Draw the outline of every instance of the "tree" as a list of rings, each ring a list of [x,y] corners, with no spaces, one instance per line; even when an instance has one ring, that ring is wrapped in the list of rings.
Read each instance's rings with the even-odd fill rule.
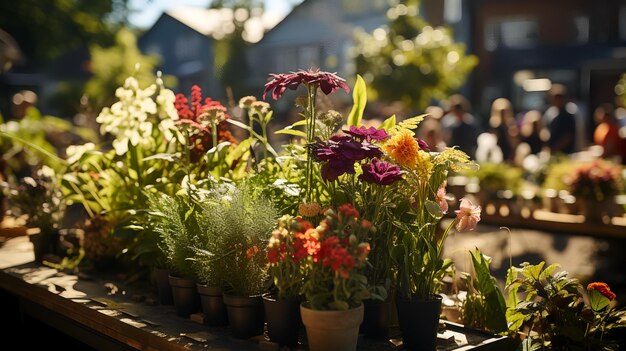
[[[454,42],[450,28],[443,27],[433,27],[419,15],[419,0],[402,0],[396,5],[391,7],[387,14],[389,21],[387,26],[379,27],[370,34],[362,32],[356,34],[357,54],[355,60],[357,72],[361,74],[369,85],[371,96],[384,101],[401,101],[407,106],[413,108],[424,108],[433,99],[444,99],[465,82],[467,76],[477,63],[477,57],[465,53],[465,44]]]
[[[154,70],[158,60],[156,57],[143,55],[137,46],[136,37],[129,29],[121,28],[115,36],[115,45],[106,48],[99,46],[94,46],[90,48],[92,78],[88,81],[85,87],[85,93],[90,99],[91,106],[97,112],[103,107],[111,104],[117,87],[122,86],[127,78],[132,75],[139,81],[140,86],[144,87],[154,82]]]
[[[17,1],[0,1],[0,27],[11,35],[18,43],[22,51],[27,58],[37,63],[45,62],[58,56],[62,52],[95,43],[104,44],[110,43],[113,33],[110,25],[102,19],[113,11],[112,0],[21,0]]]

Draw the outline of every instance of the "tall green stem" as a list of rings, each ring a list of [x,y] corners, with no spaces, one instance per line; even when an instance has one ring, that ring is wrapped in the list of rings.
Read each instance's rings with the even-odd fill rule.
[[[308,99],[306,116],[307,122],[307,146],[311,145],[314,141],[315,137],[316,115],[315,114],[315,101],[317,89],[317,86],[312,84],[307,86]],[[313,202],[313,170],[314,166],[312,154],[312,149],[308,148],[307,149],[306,184],[306,199],[309,203]]]

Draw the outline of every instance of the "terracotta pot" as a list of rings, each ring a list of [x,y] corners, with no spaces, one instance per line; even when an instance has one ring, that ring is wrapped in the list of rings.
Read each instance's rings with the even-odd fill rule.
[[[363,320],[364,316],[364,309],[363,305],[346,311],[326,311],[314,310],[301,305],[300,310],[301,310],[302,320],[306,328],[309,350],[312,351],[345,351],[356,350],[357,346],[359,327]]]
[[[183,317],[189,317],[189,315],[198,311],[200,305],[199,294],[198,296],[195,280],[169,275],[169,281],[172,288],[173,301],[174,303],[177,315]]]
[[[256,296],[237,296],[224,293],[222,297],[227,308],[228,320],[229,320],[231,333],[235,338],[246,339],[263,334],[264,325],[265,319],[263,303],[260,295]]]
[[[270,341],[286,346],[293,347],[297,346],[300,326],[302,321],[300,313],[300,300],[296,299],[278,299],[274,296],[270,294],[263,294],[263,301],[267,322],[267,328]]]
[[[197,284],[197,290],[199,294],[203,313],[205,318],[205,324],[212,326],[223,326],[228,324],[227,310],[223,300],[223,293],[221,288],[199,284]]]
[[[421,351],[435,351],[437,344],[437,334],[441,310],[442,300],[441,296],[436,295],[429,299],[423,299],[413,298],[409,300],[399,297],[396,298],[398,318],[403,337],[403,345],[405,349]]]

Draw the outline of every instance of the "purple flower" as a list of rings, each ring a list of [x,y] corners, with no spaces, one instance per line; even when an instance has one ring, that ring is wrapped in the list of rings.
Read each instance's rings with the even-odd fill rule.
[[[302,70],[285,74],[270,74],[271,79],[267,84],[266,82],[263,96],[264,100],[267,92],[272,91],[272,99],[277,100],[283,95],[287,88],[294,90],[301,84],[312,85],[318,87],[327,95],[340,88],[349,93],[349,89],[345,82],[345,80],[333,73],[318,70],[307,69],[309,70]]]
[[[425,141],[420,139],[416,137],[415,138],[418,143],[419,149],[429,152],[431,151],[429,146]]]
[[[350,126],[349,130],[343,130],[343,132],[350,135],[354,138],[359,141],[364,141],[371,142],[372,140],[377,141],[381,141],[389,138],[389,136],[384,129],[377,129],[373,127],[366,128],[365,126],[358,127],[358,128],[354,126]]]
[[[311,156],[320,162],[325,162],[321,171],[323,180],[333,181],[343,174],[348,173],[355,174],[354,166],[356,162],[366,159],[377,158],[382,157],[382,152],[378,146],[366,142],[362,143],[354,141],[351,137],[335,135],[327,141],[320,141],[310,145]]]
[[[370,164],[364,164],[361,166],[363,173],[359,177],[359,179],[365,182],[383,185],[389,185],[401,179],[403,175],[406,171],[401,170],[400,166],[384,161],[375,158]]]

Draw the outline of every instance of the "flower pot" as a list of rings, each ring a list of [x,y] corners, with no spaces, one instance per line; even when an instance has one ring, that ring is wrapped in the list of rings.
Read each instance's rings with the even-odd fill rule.
[[[189,317],[189,315],[199,310],[200,303],[195,281],[185,278],[169,275],[169,281],[172,288],[172,294],[177,316]]]
[[[163,305],[171,305],[175,302],[173,302],[172,288],[169,281],[169,270],[162,268],[155,268],[154,273],[155,281],[159,303]]]
[[[228,320],[226,307],[223,301],[222,290],[221,288],[197,284],[197,290],[200,296],[201,305],[206,324],[212,326],[223,326],[228,324]]]
[[[360,332],[363,333],[365,337],[375,339],[383,339],[388,337],[389,328],[391,317],[391,301],[381,301],[369,299],[363,301],[364,311],[364,318],[360,328]]]
[[[286,346],[293,347],[297,346],[299,330],[302,321],[300,313],[300,300],[294,299],[278,299],[270,294],[264,294],[263,301],[267,322],[267,328],[270,341]]]
[[[306,328],[309,350],[312,351],[345,351],[356,350],[359,330],[359,327],[363,320],[364,314],[364,309],[363,305],[346,311],[326,311],[314,310],[301,305],[301,310],[302,320]]]
[[[56,254],[58,246],[59,238],[59,234],[56,230],[55,232],[40,232],[28,235],[30,241],[33,245],[33,249],[35,258],[35,262],[41,264],[47,255]]]
[[[222,297],[227,308],[228,320],[230,324],[231,333],[235,338],[246,339],[263,334],[265,318],[263,304],[261,296],[237,296],[224,293]]]
[[[441,296],[436,295],[429,299],[425,299],[413,298],[409,300],[399,297],[396,298],[399,325],[403,336],[403,344],[405,349],[421,351],[435,351],[437,343],[437,333],[442,302]]]

